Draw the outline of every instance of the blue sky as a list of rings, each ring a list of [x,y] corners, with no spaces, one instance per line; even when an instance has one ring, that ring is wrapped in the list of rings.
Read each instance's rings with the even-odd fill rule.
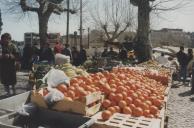
[[[151,23],[151,27],[152,29],[171,28],[180,28],[190,32],[194,31],[194,5],[193,3],[191,4],[185,8],[169,12],[167,12],[163,13],[158,16],[156,15],[152,15]],[[2,19],[4,24],[2,33],[7,32],[11,33],[13,39],[15,40],[22,41],[24,40],[24,36],[23,36],[25,32],[38,32],[38,24],[37,17],[35,14],[30,17],[32,18],[25,17],[24,19],[20,20],[19,20],[18,16],[10,16],[7,14],[2,14]],[[66,14],[64,13],[63,12],[62,16],[52,16],[49,23],[48,32],[60,32],[61,34],[65,34],[66,32]],[[79,15],[74,15],[76,16],[71,16],[70,25],[70,31],[72,34],[75,30],[76,32],[79,27]],[[84,28],[90,27],[91,29],[94,28],[87,20],[88,20],[88,16],[84,16],[84,19],[86,19],[84,23]],[[0,7],[1,9],[1,4]]]

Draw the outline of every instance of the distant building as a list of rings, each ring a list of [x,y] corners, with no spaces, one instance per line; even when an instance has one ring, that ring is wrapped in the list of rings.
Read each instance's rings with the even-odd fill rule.
[[[38,33],[28,32],[30,33],[24,33],[24,45],[32,45],[30,46],[37,44],[39,45],[40,43],[40,38]],[[47,40],[50,45],[51,48],[54,47],[55,43],[61,40],[61,38],[60,33],[48,33],[47,37],[49,38]]]
[[[160,30],[152,30],[151,32],[151,36],[150,36],[152,44],[154,47],[159,46],[165,45],[170,46],[179,46],[192,47],[192,43],[191,36],[189,34],[185,32],[181,29],[174,29],[164,28]]]

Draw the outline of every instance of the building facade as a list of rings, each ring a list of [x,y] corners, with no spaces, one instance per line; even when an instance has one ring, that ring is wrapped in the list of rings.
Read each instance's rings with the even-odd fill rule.
[[[188,47],[193,47],[192,42],[192,40],[190,34],[189,34],[185,32],[181,29],[174,29],[164,28],[160,30],[152,30],[151,33],[150,37],[153,47],[166,45],[167,46],[179,46],[177,47],[181,46]]]

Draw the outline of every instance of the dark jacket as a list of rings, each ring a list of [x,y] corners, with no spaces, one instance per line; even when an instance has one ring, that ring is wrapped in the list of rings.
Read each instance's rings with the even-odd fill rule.
[[[127,60],[128,56],[127,58],[127,51],[125,49],[121,49],[121,51],[119,53],[119,58],[122,60]]]
[[[79,52],[77,50],[73,50],[75,51],[72,51],[72,62],[73,60],[72,64],[76,66],[79,66]]]
[[[71,52],[68,48],[64,48],[61,53],[64,55],[71,57],[69,58],[72,59],[72,57]]]
[[[79,54],[79,58],[80,62],[79,60],[80,64],[83,64],[87,59],[86,50],[82,49],[81,49]]]
[[[41,48],[40,51],[40,61],[45,61],[45,60],[49,62],[49,63],[53,63],[54,61],[54,55],[51,48],[46,48],[48,49]]]
[[[180,51],[176,54],[177,58],[177,59],[180,65],[183,66],[187,66],[188,62],[187,64],[188,60],[187,62],[187,56],[184,52]]]
[[[15,85],[16,83],[16,70],[15,61],[17,60],[18,56],[18,52],[17,48],[14,44],[10,42],[8,45],[2,45],[2,58],[0,59],[1,65],[0,64],[1,68],[0,66],[1,71],[0,69],[1,75],[1,83],[5,85]],[[15,56],[13,57],[15,58],[10,58],[10,57],[8,58],[4,56],[7,54]]]

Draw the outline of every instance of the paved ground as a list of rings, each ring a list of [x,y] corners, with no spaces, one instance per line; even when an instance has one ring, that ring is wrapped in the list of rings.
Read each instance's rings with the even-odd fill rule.
[[[168,128],[194,128],[194,95],[192,95],[190,91],[191,87],[187,86],[189,85],[185,85],[177,83],[174,85],[173,85],[170,91],[168,102],[168,116],[169,114]]]
[[[17,78],[16,93],[18,94],[23,92],[27,92],[25,91],[29,90],[28,80],[28,76],[27,75],[29,74],[25,73],[19,72],[17,74]],[[3,94],[5,94],[4,89],[1,83],[0,84],[0,99],[6,98],[7,97]]]

